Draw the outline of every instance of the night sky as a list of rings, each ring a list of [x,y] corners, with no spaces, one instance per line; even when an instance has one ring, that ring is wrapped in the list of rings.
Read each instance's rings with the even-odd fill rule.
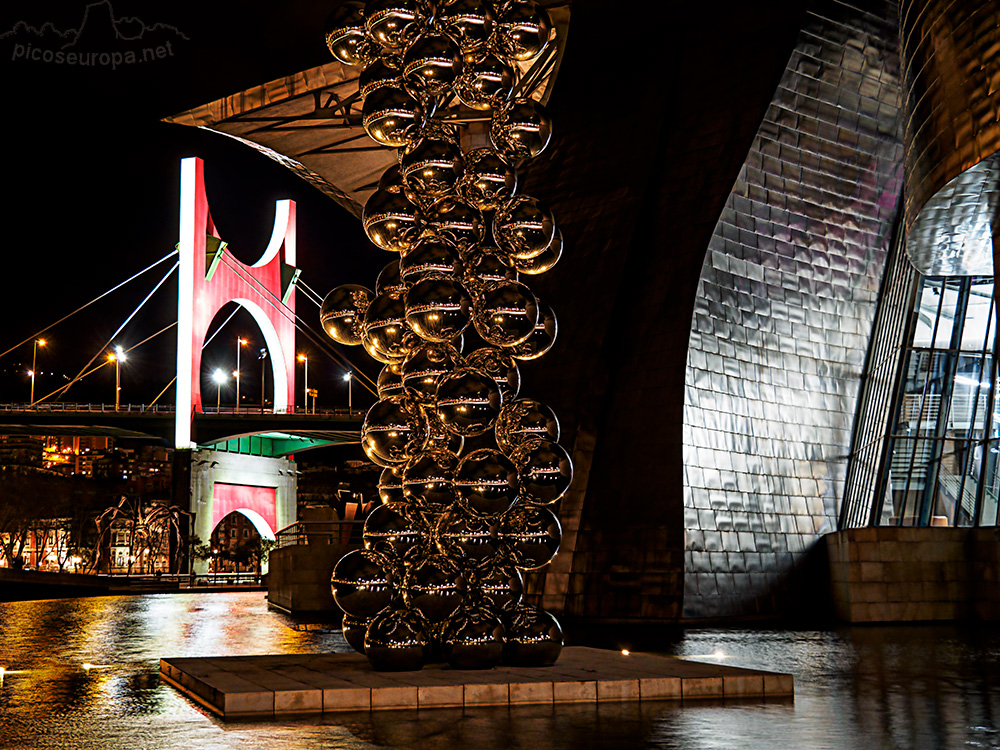
[[[185,156],[204,158],[210,207],[221,233],[241,261],[254,262],[270,236],[275,199],[292,198],[298,202],[298,261],[305,282],[322,295],[341,282],[371,285],[388,257],[368,242],[355,218],[271,160],[223,136],[160,122],[161,118],[330,60],[321,30],[332,3],[254,2],[177,3],[160,0],[95,2],[7,2],[0,7],[0,74],[4,89],[6,262],[0,351],[5,351],[168,253],[178,240],[179,162]],[[77,373],[171,266],[171,260],[46,335],[52,345],[39,352],[36,398]],[[122,374],[122,402],[149,402],[174,376],[175,334],[173,329],[133,352]],[[244,395],[258,399],[260,377],[256,353],[263,341],[242,313],[229,325],[206,355],[207,366],[235,367],[235,336],[249,334],[252,351],[244,350]],[[171,278],[115,341],[129,347],[176,320],[176,284]],[[310,385],[320,390],[319,405],[347,405],[343,369],[299,336],[299,347],[310,353]],[[31,341],[0,358],[0,402],[27,401]],[[63,400],[113,402],[114,372],[108,367],[69,390]],[[298,312],[319,331],[317,309],[299,294]],[[378,369],[358,347],[345,352],[374,374]],[[160,58],[142,61],[145,48],[160,48]],[[372,399],[354,386],[355,407]],[[173,403],[172,389],[162,400]]]

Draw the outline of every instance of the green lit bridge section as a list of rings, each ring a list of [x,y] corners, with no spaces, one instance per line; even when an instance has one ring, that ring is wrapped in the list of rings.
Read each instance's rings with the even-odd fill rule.
[[[198,446],[199,448],[225,452],[274,458],[282,457],[314,448],[343,444],[358,443],[359,437],[357,432],[345,432],[341,435],[327,433],[322,437],[302,436],[278,432],[272,432],[238,437]]]

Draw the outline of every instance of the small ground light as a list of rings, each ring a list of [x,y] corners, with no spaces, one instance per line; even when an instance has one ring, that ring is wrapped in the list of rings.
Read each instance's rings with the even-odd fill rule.
[[[712,654],[713,658],[720,659],[720,660],[726,658],[726,656],[723,651],[719,650],[717,650]]]
[[[628,656],[630,655],[630,651],[627,649],[623,649],[622,648],[621,653],[624,656]]]

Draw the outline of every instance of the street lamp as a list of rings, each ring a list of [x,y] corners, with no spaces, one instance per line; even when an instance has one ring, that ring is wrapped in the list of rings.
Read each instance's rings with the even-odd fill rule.
[[[33,343],[33,350],[32,367],[29,373],[31,380],[30,403],[29,405],[33,405],[35,400],[34,397],[34,393],[36,370],[36,359],[38,346],[45,347],[47,342],[43,339],[35,339]]]
[[[349,371],[344,374],[343,379],[345,381],[348,383],[348,401],[349,413],[352,408],[352,373]]]
[[[241,337],[237,337],[236,362],[236,369],[234,373],[234,376],[236,380],[236,407],[237,413],[239,413],[240,399],[240,351],[242,347],[247,345],[248,341]]]
[[[115,363],[115,380],[116,384],[115,395],[115,412],[119,411],[120,407],[120,364],[127,359],[124,351],[121,346],[116,346],[113,354],[108,355],[108,360]]]
[[[217,369],[213,372],[212,379],[217,385],[217,412],[220,412],[221,402],[221,385],[228,379],[226,374],[222,369]]]
[[[264,412],[266,397],[266,383],[265,379],[266,363],[268,352],[267,348],[265,347],[260,349],[259,358],[261,362],[261,414],[265,413]]]
[[[308,406],[309,400],[308,391],[309,393],[308,384],[308,357],[304,354],[299,354],[297,358],[300,361],[304,363],[304,399],[307,414],[309,411]]]

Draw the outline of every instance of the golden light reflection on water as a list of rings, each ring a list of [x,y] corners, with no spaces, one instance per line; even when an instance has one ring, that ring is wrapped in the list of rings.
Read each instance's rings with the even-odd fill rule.
[[[223,724],[158,678],[158,659],[163,656],[202,656],[262,653],[347,651],[341,634],[327,630],[295,630],[285,617],[268,611],[262,594],[163,595],[0,604],[0,748],[118,750],[122,747],[197,750],[201,748],[291,750],[307,747],[452,749],[503,750],[510,748],[634,748],[721,750],[725,748],[794,746],[798,749],[868,747],[998,747],[1000,705],[1000,633],[929,627],[848,629],[833,631],[690,630],[669,652],[675,655],[795,673],[796,699],[766,703],[669,703],[587,704],[340,715],[294,722]]]

